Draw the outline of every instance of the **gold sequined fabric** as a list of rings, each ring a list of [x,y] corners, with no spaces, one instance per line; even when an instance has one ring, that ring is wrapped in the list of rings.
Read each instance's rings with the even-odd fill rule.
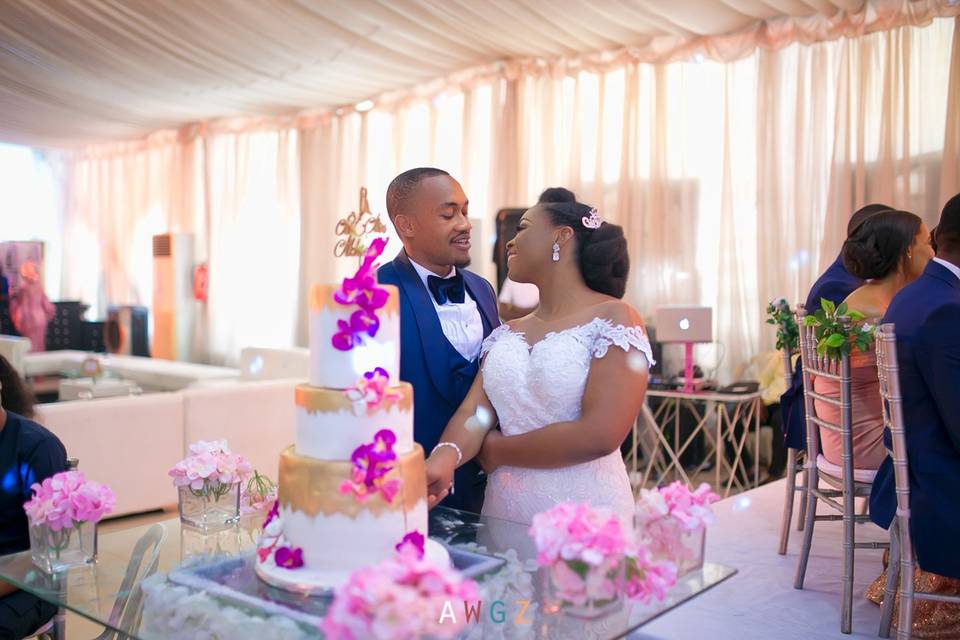
[[[937,640],[960,640],[960,604],[935,602],[915,599],[913,606],[913,622],[912,637]],[[916,569],[914,579],[914,590],[953,596],[960,596],[960,580],[941,576]],[[884,568],[882,574],[870,585],[865,594],[868,600],[882,606],[889,555],[888,550],[883,557]],[[896,629],[901,598],[897,593],[893,614],[893,625]]]

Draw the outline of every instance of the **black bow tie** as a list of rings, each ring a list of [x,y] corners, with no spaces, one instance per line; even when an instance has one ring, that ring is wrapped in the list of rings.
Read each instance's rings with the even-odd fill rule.
[[[432,275],[428,276],[427,280],[427,284],[430,291],[437,304],[442,305],[449,302],[460,304],[465,301],[465,287],[462,275],[457,271],[453,277],[447,278],[442,278]]]

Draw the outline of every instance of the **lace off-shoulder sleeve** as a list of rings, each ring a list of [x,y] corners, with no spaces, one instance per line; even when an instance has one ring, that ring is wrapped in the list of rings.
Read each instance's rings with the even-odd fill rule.
[[[603,358],[611,346],[616,346],[628,353],[632,347],[644,355],[649,367],[655,364],[649,340],[642,326],[627,326],[620,324],[614,326],[610,321],[598,318],[595,324],[595,330],[592,347],[593,356],[597,358]]]
[[[479,356],[480,359],[486,356],[497,340],[502,336],[511,332],[509,325],[505,323],[495,329],[483,340]]]

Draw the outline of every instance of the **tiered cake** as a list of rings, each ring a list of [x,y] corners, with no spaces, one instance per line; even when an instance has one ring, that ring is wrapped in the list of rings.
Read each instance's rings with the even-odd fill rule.
[[[339,586],[356,569],[387,559],[406,535],[427,534],[426,480],[423,449],[413,441],[413,388],[399,379],[400,314],[397,288],[376,285],[368,262],[357,276],[339,285],[314,285],[310,295],[310,382],[296,387],[296,443],[281,453],[279,468],[279,506],[268,520],[258,553],[257,572],[269,584],[308,593]],[[366,267],[367,282],[355,287]]]

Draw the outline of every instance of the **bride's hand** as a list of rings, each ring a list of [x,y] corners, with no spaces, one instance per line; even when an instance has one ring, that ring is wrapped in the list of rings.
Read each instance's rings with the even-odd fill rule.
[[[493,429],[486,434],[479,453],[476,459],[484,471],[489,476],[500,466],[495,457],[495,450],[496,442],[504,437],[500,431]]]
[[[428,501],[428,508],[431,509],[448,495],[456,467],[456,456],[452,449],[446,447],[436,450],[426,461],[426,466]]]

